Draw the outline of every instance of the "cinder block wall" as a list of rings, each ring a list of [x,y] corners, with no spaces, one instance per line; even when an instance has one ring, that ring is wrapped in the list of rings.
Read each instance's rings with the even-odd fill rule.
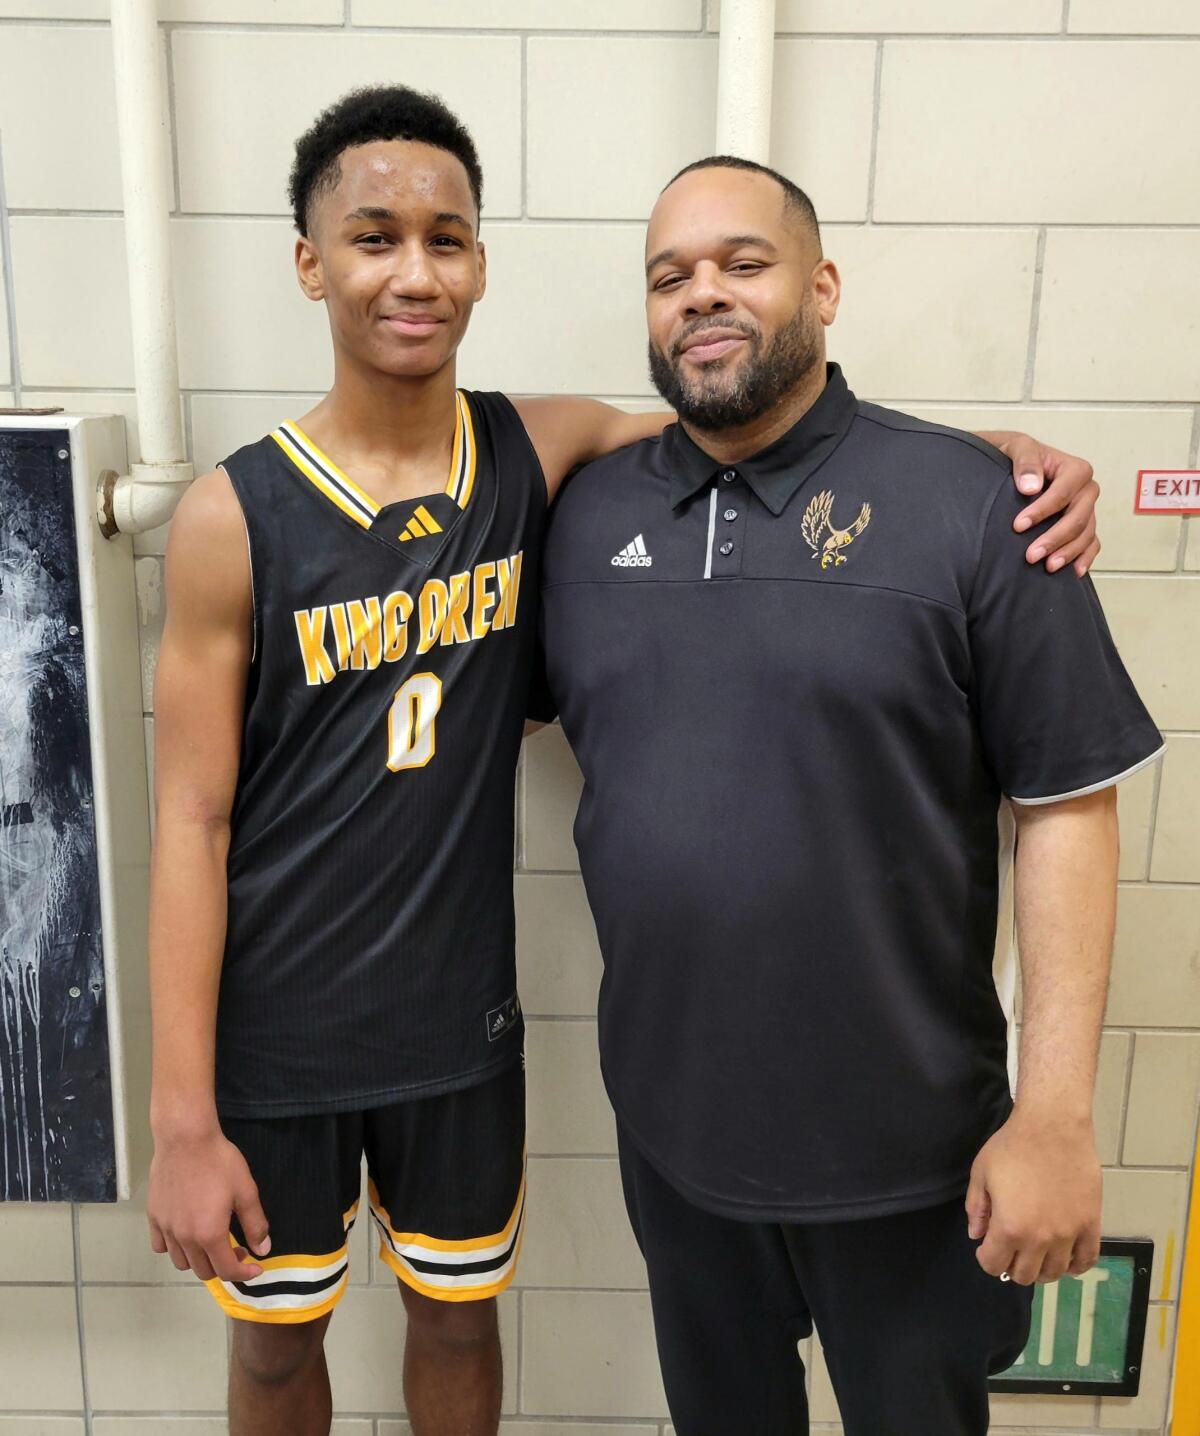
[[[1164,762],[1123,787],[1121,915],[1097,1106],[1110,1235],[1153,1235],[1157,1243],[1142,1395],[1135,1400],[997,1400],[995,1424],[1027,1431],[1164,1431],[1200,1065],[1200,528],[1179,519],[1132,516],[1135,470],[1196,466],[1200,429],[1200,6],[1182,0],[779,0],[775,161],[813,193],[847,289],[831,347],[860,394],[958,425],[1020,426],[1092,458],[1105,488],[1099,585],[1119,645],[1171,746]],[[199,468],[307,406],[330,378],[324,314],[301,299],[292,276],[284,186],[291,142],[321,105],[357,82],[406,79],[441,92],[469,121],[484,156],[491,285],[462,356],[462,383],[520,393],[584,392],[638,404],[647,401],[639,267],[643,220],[661,181],[712,146],[716,0],[160,0],[172,113],[181,368],[187,429]],[[528,743],[521,778],[517,886],[523,993],[529,1019],[531,1220],[518,1285],[503,1298],[506,1433],[540,1436],[661,1436],[669,1430],[653,1352],[643,1272],[621,1208],[611,1119],[598,1079],[593,1018],[599,961],[569,834],[579,776],[557,730]],[[0,398],[134,414],[107,0],[0,0],[0,238],[15,304],[0,303]],[[225,1331],[205,1292],[148,1251],[140,1200],[120,1207],[0,1209],[0,1436],[208,1436],[222,1430]],[[401,1303],[358,1233],[353,1284],[329,1337],[341,1436],[400,1436]],[[138,540],[148,740],[165,533]],[[838,1429],[828,1378],[813,1352],[813,1415],[822,1430]]]

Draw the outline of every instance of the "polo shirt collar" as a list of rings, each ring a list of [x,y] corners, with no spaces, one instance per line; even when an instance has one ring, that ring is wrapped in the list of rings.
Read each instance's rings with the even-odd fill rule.
[[[857,411],[857,401],[836,363],[827,364],[827,382],[816,401],[794,426],[768,447],[734,465],[720,464],[698,446],[677,422],[664,431],[662,445],[670,471],[670,504],[675,509],[729,468],[735,468],[774,516],[778,517],[804,482],[820,467],[847,434]]]

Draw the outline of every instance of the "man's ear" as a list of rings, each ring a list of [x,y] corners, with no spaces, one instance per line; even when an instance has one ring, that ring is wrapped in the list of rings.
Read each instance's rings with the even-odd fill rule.
[[[814,270],[812,282],[818,315],[822,324],[828,327],[834,323],[839,307],[841,291],[841,281],[837,268],[831,260],[822,259]]]
[[[319,301],[324,298],[323,276],[320,257],[311,239],[301,236],[296,241],[294,258],[298,280],[302,290],[309,300]]]
[[[477,246],[478,262],[478,280],[474,298],[477,303],[483,298],[486,291],[487,268],[486,249],[482,242],[478,242]]]

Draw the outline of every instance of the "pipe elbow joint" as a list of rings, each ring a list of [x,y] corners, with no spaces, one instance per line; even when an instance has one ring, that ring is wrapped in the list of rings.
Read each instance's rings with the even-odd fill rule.
[[[128,475],[119,475],[110,470],[101,475],[97,488],[97,515],[100,528],[105,537],[111,539],[120,533],[137,534],[159,527],[169,520],[193,477],[193,466],[189,461],[155,464],[132,464]]]

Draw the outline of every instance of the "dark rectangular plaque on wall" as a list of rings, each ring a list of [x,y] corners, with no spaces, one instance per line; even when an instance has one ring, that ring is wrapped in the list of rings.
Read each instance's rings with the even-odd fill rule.
[[[113,1115],[88,702],[71,467],[64,430],[0,430],[0,1142],[0,1200],[107,1201],[116,1197]]]
[[[990,1380],[991,1391],[1070,1397],[1084,1395],[1136,1396],[1139,1390],[1154,1244],[1150,1239],[1103,1239],[1098,1262],[1089,1272],[1035,1288],[1029,1339],[1016,1364]]]

